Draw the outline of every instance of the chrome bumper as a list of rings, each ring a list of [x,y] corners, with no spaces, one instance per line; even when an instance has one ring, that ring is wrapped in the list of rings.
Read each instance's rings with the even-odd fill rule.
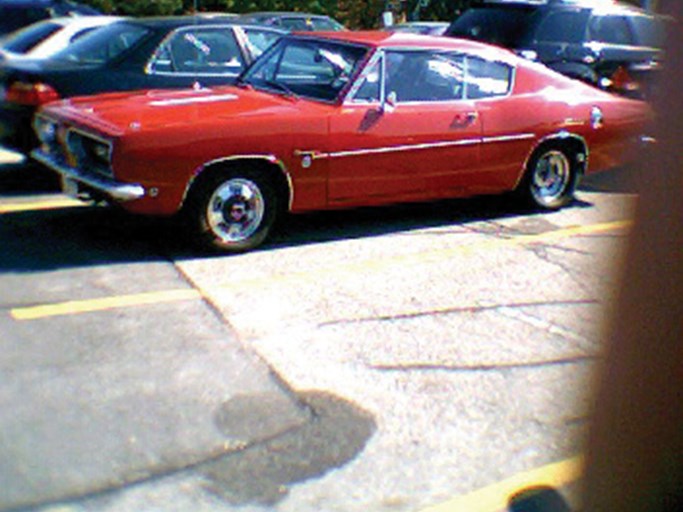
[[[31,156],[38,162],[59,173],[63,178],[83,184],[90,188],[102,193],[117,201],[123,202],[142,198],[145,194],[145,190],[143,186],[138,184],[129,184],[116,181],[105,177],[90,173],[85,172],[77,168],[71,167],[60,162],[48,154],[38,149],[31,151]]]

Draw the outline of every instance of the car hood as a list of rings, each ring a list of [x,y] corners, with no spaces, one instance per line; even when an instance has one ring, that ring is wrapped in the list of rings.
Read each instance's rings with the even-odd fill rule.
[[[266,116],[277,117],[300,110],[300,104],[310,102],[292,97],[258,91],[248,88],[229,86],[213,88],[170,90],[155,90],[104,94],[72,98],[48,104],[43,108],[43,112],[49,116],[66,118],[75,123],[86,127],[90,126],[113,136],[120,136],[128,132],[156,131],[161,128],[200,124],[204,122],[214,122],[221,118],[234,120]]]

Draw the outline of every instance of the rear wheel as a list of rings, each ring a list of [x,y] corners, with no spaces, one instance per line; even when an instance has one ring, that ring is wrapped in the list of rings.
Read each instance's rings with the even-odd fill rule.
[[[275,221],[277,208],[277,197],[270,181],[261,173],[246,171],[234,171],[215,174],[200,183],[191,200],[189,208],[190,221],[194,226],[199,237],[199,242],[206,247],[227,252],[243,252],[257,247],[267,238]]]
[[[558,209],[568,204],[573,200],[578,180],[577,166],[574,153],[564,148],[557,146],[546,146],[536,152],[529,162],[524,179],[519,190],[524,199],[533,206],[545,209]]]

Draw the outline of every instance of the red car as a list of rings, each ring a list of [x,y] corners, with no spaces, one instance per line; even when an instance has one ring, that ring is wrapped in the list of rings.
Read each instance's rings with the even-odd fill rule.
[[[108,94],[49,103],[37,114],[34,125],[41,144],[33,157],[61,174],[66,192],[116,202],[131,212],[155,215],[186,214],[201,243],[226,251],[244,251],[264,242],[277,218],[284,213],[512,192],[536,208],[555,209],[570,203],[582,174],[616,166],[631,152],[651,120],[651,111],[644,102],[615,96],[561,75],[498,48],[462,40],[386,32],[341,32],[286,36],[264,53],[234,86]]]

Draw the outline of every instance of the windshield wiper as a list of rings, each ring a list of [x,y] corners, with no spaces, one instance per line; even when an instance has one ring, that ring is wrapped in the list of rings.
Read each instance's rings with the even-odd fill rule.
[[[241,76],[238,76],[235,82],[235,86],[240,88],[247,89],[251,89],[253,88],[252,84],[246,81],[243,75],[239,75]]]

